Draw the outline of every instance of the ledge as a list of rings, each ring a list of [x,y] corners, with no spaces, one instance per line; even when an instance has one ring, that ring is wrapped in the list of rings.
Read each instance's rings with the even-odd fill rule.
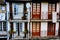
[[[28,20],[8,20],[11,22],[28,22]]]
[[[52,20],[7,20],[10,22],[52,22]],[[57,20],[57,22],[60,22],[60,20]]]

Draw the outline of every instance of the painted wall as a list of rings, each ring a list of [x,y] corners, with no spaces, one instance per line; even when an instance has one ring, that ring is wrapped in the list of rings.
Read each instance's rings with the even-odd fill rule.
[[[48,3],[41,3],[41,19],[48,19]]]

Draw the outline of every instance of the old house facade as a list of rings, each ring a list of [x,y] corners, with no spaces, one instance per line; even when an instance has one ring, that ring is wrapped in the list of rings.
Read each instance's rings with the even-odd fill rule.
[[[58,0],[54,0],[56,1],[52,0],[48,1],[49,0],[5,0],[5,3],[2,5],[1,3],[2,7],[1,9],[1,7],[0,5],[1,10],[0,8],[0,19],[1,19],[0,23],[1,29],[0,30],[6,30],[6,34],[8,32],[7,40],[8,38],[9,40],[9,36],[11,38],[15,37],[13,38],[26,38],[24,37],[28,38],[41,37],[52,37],[59,36],[60,34],[59,35],[60,31],[59,32],[60,28],[60,1]],[[10,32],[11,31],[12,32],[13,31],[12,35]],[[2,18],[1,16],[2,14],[3,16]],[[26,35],[27,32],[27,37]],[[5,28],[7,29],[4,29]]]

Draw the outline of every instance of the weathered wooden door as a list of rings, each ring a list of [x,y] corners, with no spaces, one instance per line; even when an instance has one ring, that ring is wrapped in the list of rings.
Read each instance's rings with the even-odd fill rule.
[[[38,36],[40,36],[41,27],[41,23],[39,22],[32,22],[32,35],[33,37]]]
[[[40,19],[41,17],[41,12],[40,7],[40,3],[32,3],[32,19]]]
[[[50,36],[54,36],[55,34],[55,27],[56,25],[51,22],[48,22],[48,26],[47,35]]]

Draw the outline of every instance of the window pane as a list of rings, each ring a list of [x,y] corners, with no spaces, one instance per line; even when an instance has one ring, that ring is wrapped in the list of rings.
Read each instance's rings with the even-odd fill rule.
[[[14,5],[14,13],[16,16],[16,5]]]
[[[41,14],[39,13],[40,11],[40,3],[38,3],[37,6],[37,14]]]
[[[0,22],[0,31],[2,31],[2,22]]]
[[[56,11],[55,10],[55,4],[52,4],[52,12]]]
[[[20,32],[22,32],[22,23],[20,23]]]
[[[36,3],[33,3],[33,14],[36,14]]]
[[[19,23],[16,23],[16,31],[18,31],[18,29]]]
[[[0,4],[0,11],[2,9]]]
[[[51,13],[52,8],[51,10],[51,4],[49,4],[48,8],[49,6],[49,11],[48,11],[50,15]]]
[[[0,4],[0,13],[2,13],[2,8]]]
[[[6,31],[6,22],[3,22],[3,31]]]
[[[33,32],[36,32],[36,23],[33,23]]]

